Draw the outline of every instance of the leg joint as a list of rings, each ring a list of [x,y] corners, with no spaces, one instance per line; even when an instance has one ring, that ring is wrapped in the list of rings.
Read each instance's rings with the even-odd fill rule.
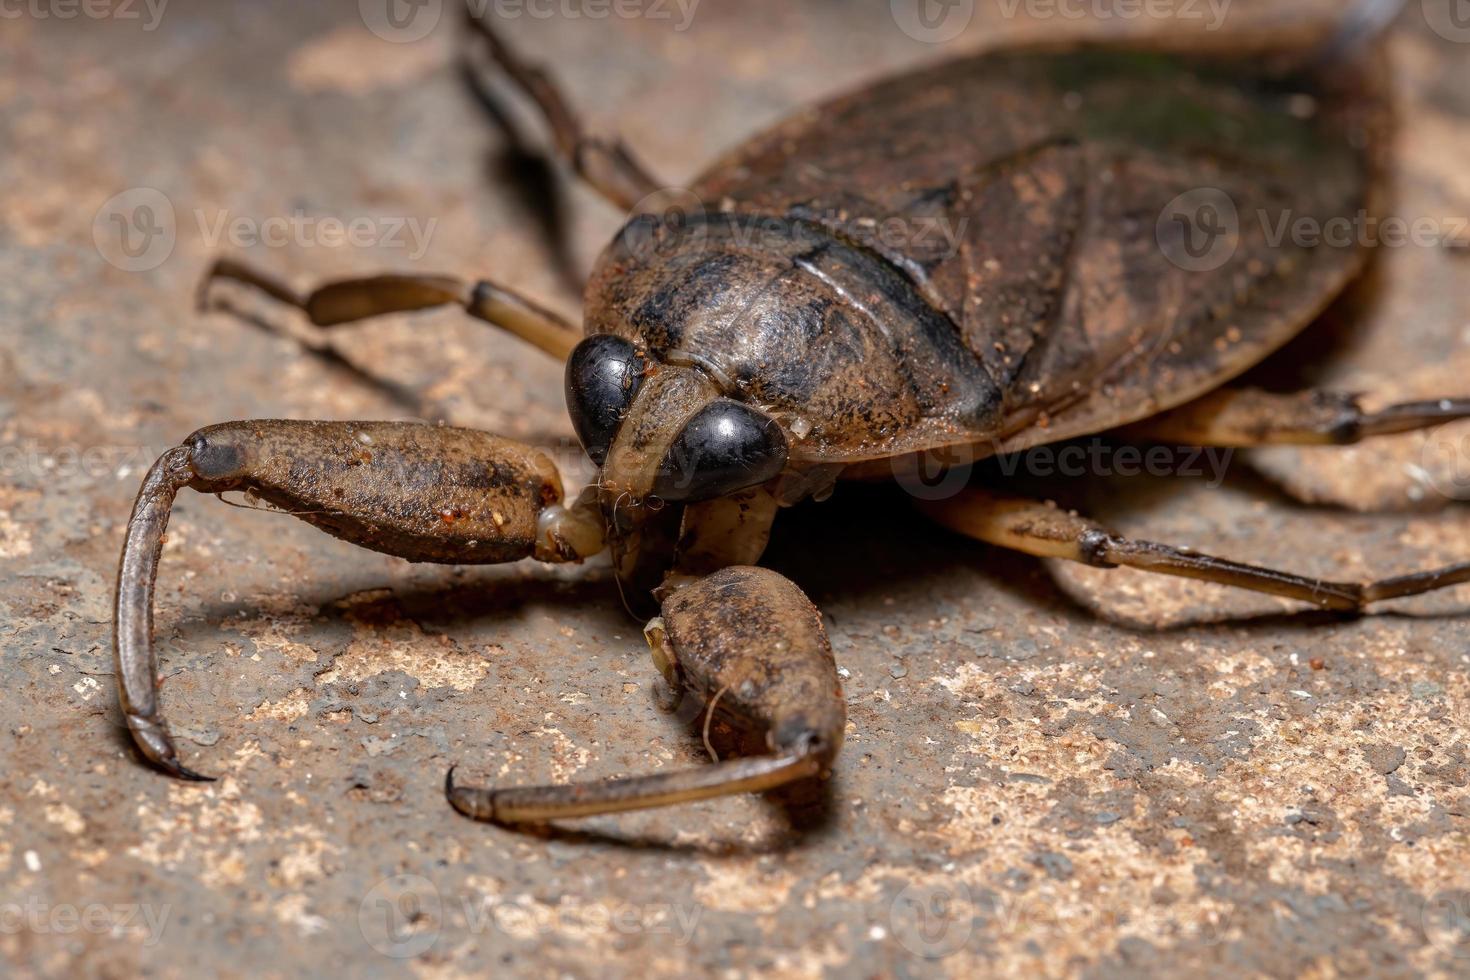
[[[1108,532],[1094,528],[1083,533],[1077,542],[1080,560],[1089,566],[1109,569],[1119,567],[1116,563],[1108,560],[1107,556],[1117,543],[1117,539]]]

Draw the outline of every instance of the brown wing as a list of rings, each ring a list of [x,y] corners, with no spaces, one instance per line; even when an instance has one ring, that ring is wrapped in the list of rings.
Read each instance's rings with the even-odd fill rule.
[[[694,192],[724,210],[752,211],[814,221],[877,252],[903,271],[929,303],[944,312],[1005,392],[1002,432],[956,433],[924,426],[891,440],[891,455],[953,442],[984,440],[1004,451],[1114,427],[1189,400],[1248,368],[1308,324],[1361,268],[1365,253],[1354,236],[1342,246],[1318,245],[1288,231],[1353,218],[1372,209],[1373,153],[1386,115],[1376,92],[1377,57],[1312,78],[1272,79],[1247,61],[1203,61],[1151,51],[1074,47],[1006,52],[972,58],[888,81],[802,114],[732,152],[695,185]]]

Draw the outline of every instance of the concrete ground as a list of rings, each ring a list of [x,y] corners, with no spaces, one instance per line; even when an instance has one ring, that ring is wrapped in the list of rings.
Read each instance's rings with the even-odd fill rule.
[[[736,798],[520,833],[468,822],[446,807],[440,783],[451,762],[481,781],[528,782],[699,764],[700,736],[655,706],[650,659],[605,567],[421,568],[349,547],[285,517],[182,496],[165,549],[156,619],[166,707],[189,765],[222,778],[207,785],[176,783],[139,764],[119,724],[110,652],[109,601],[122,531],[142,472],[157,454],[203,423],[244,417],[443,418],[546,444],[582,479],[561,402],[560,368],[535,352],[446,312],[388,319],[341,333],[335,361],[234,316],[194,311],[192,288],[212,256],[243,253],[299,283],[381,268],[492,275],[575,314],[578,282],[621,215],[537,161],[543,134],[502,86],[497,125],[459,77],[453,18],[391,27],[373,2],[78,6],[43,0],[7,9],[0,37],[0,528],[0,976],[627,975],[905,976],[1002,974],[1391,975],[1470,973],[1469,592],[1461,590],[1355,621],[1295,614],[1284,604],[1122,572],[1060,568],[949,538],[914,516],[898,489],[853,488],[784,516],[768,562],[804,585],[826,616],[851,707],[847,743],[830,784],[803,799]],[[550,63],[599,127],[618,130],[674,183],[725,147],[807,101],[946,54],[1064,30],[1152,30],[1112,3],[1065,7],[979,3],[962,37],[931,45],[902,2],[650,0],[615,8],[527,2],[506,29],[525,50]],[[1470,472],[1464,427],[1361,447],[1233,456],[1223,477],[1043,479],[1041,488],[1136,533],[1335,578],[1404,572],[1470,555]],[[1465,394],[1470,385],[1470,299],[1463,255],[1425,245],[1384,249],[1374,275],[1261,375],[1275,386],[1325,382],[1388,397]],[[1413,2],[1393,38],[1403,110],[1393,214],[1450,224],[1470,210],[1470,52],[1448,1]],[[1224,28],[1281,32],[1334,5],[1237,1]],[[356,219],[363,235],[334,243],[330,222]],[[257,312],[288,331],[300,323],[261,304]]]

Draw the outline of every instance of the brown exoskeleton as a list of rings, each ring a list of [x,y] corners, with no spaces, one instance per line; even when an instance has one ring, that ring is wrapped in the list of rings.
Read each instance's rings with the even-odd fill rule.
[[[971,459],[1124,426],[1143,437],[1210,446],[1345,442],[1470,417],[1470,400],[1410,403],[1367,415],[1351,397],[1323,393],[1283,396],[1220,387],[1300,331],[1363,269],[1367,250],[1268,240],[1264,228],[1242,222],[1217,263],[1191,264],[1217,243],[1158,219],[1179,196],[1207,187],[1239,208],[1325,220],[1374,209],[1386,121],[1381,53],[1346,34],[1330,50],[1050,45],[969,58],[882,83],[796,117],[736,149],[693,185],[692,194],[719,207],[663,217],[637,213],[600,259],[588,286],[581,331],[501,286],[436,276],[383,275],[326,285],[304,296],[236,261],[219,261],[212,272],[300,308],[319,327],[451,303],[567,362],[567,408],[599,478],[570,502],[549,459],[531,447],[470,430],[391,423],[233,422],[201,429],[159,459],[146,478],[128,529],[117,592],[116,651],[121,700],[136,743],[156,766],[189,779],[159,710],[151,630],[153,580],[174,494],[246,490],[344,540],[417,562],[581,561],[610,548],[618,579],[632,598],[654,596],[662,608],[645,630],[660,671],[724,717],[764,733],[767,752],[690,771],[582,784],[493,790],[448,785],[452,805],[473,818],[510,823],[586,815],[769,788],[825,772],[843,741],[845,714],[836,667],[817,612],[794,583],[757,566],[779,509],[829,492],[838,477],[899,473],[928,451],[960,446]],[[1200,578],[1345,611],[1470,580],[1470,564],[1368,584],[1321,581],[1119,537],[1075,514],[973,488],[923,508],[957,532],[1030,554]],[[484,21],[470,19],[499,65],[544,111],[562,156],[607,199],[628,210],[660,189],[621,145],[588,139],[551,80],[520,62]],[[874,238],[871,228],[891,219],[948,219],[960,240]]]

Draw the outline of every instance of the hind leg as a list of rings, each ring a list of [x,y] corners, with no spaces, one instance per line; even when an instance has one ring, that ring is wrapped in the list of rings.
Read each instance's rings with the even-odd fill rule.
[[[1445,399],[1397,404],[1376,412],[1364,412],[1356,395],[1325,391],[1311,391],[1282,395],[1251,389],[1222,389],[1196,401],[1119,431],[1125,436],[1198,446],[1249,448],[1273,445],[1348,445],[1372,437],[1417,431],[1470,417],[1470,399]]]
[[[1311,603],[1324,609],[1357,613],[1377,602],[1419,595],[1470,581],[1470,563],[1365,583],[1321,580],[1269,568],[1248,565],[1166,545],[1122,537],[1085,518],[1048,504],[1027,499],[1011,498],[972,488],[945,500],[917,502],[920,509],[943,526],[977,540],[1040,557],[1060,558],[1102,568],[1128,567],[1160,574],[1196,579]]]
[[[198,288],[199,309],[210,309],[213,285],[222,280],[244,284],[304,312],[315,327],[326,329],[382,315],[458,304],[467,314],[518,337],[558,359],[564,361],[581,338],[580,330],[559,316],[507,288],[485,280],[472,284],[450,276],[383,274],[326,283],[302,294],[262,270],[235,259],[221,258],[213,264]]]
[[[1277,394],[1253,390],[1226,389],[1119,432],[1124,437],[1156,442],[1246,449],[1248,466],[1298,502],[1365,512],[1416,510],[1452,499],[1467,499],[1466,460],[1470,445],[1466,427],[1449,424],[1470,418],[1470,398],[1449,398],[1398,403],[1373,412],[1364,409],[1355,395],[1327,390]],[[1337,452],[1332,448],[1363,443],[1377,443],[1358,454]]]
[[[494,29],[485,15],[466,8],[467,23],[484,43],[490,57],[513,83],[536,103],[551,132],[558,156],[584,181],[610,202],[625,211],[631,210],[637,203],[663,187],[635,158],[620,139],[605,140],[587,135],[578,114],[573,110],[558,84],[541,68],[523,62]]]

